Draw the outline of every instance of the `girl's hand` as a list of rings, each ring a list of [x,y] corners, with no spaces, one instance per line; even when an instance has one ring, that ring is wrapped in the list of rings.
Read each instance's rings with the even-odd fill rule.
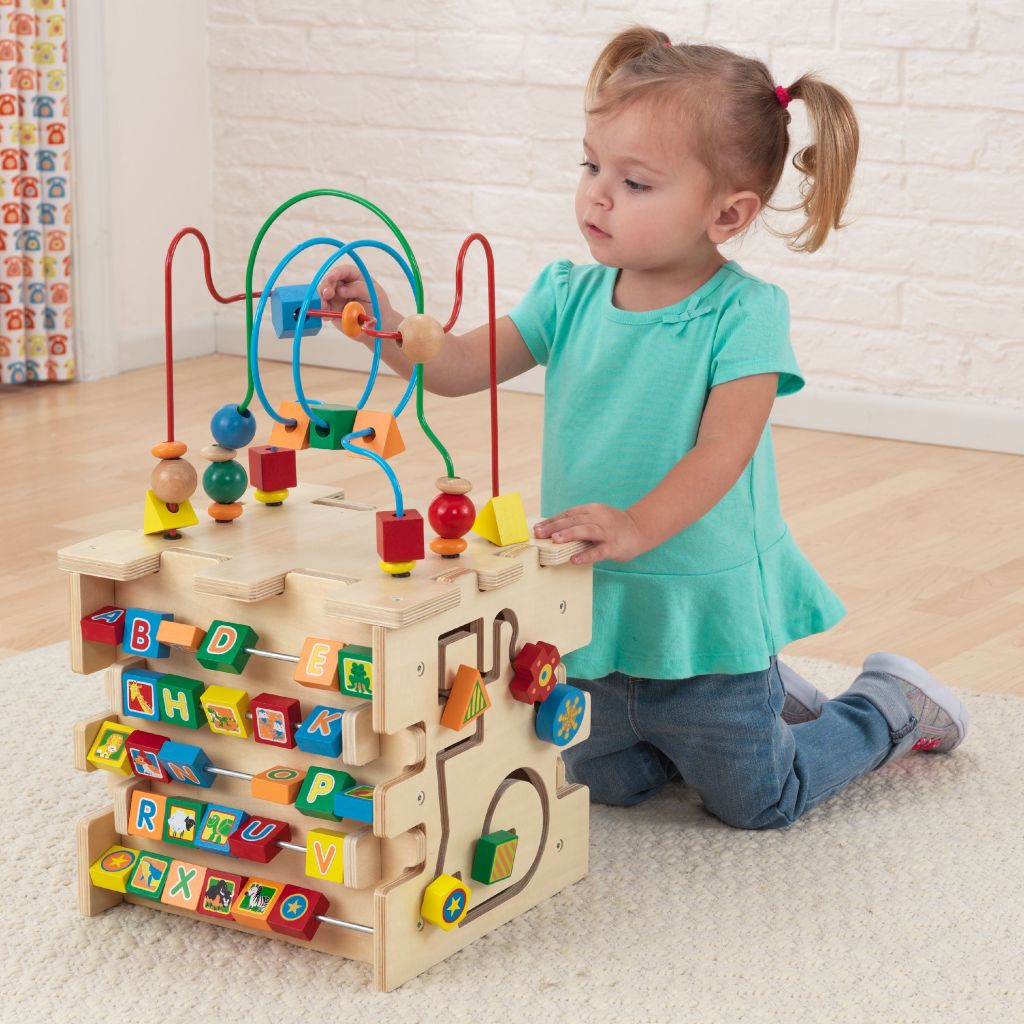
[[[318,287],[322,307],[340,312],[349,301],[358,301],[364,306],[368,315],[373,315],[367,284],[354,264],[339,262],[324,276]],[[384,331],[394,331],[401,318],[392,307],[386,293],[375,279],[373,283],[376,290],[383,324],[375,325],[376,329]],[[340,330],[341,321],[332,317],[333,324]]]
[[[535,537],[548,538],[557,543],[586,540],[593,543],[592,547],[571,557],[573,564],[587,564],[601,560],[628,561],[646,550],[639,527],[629,512],[599,503],[591,503],[571,508],[534,526]]]

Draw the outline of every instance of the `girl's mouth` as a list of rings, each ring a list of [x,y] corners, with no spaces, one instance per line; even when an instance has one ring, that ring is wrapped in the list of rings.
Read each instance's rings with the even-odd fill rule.
[[[611,237],[611,236],[594,225],[588,222],[586,226],[588,234],[592,237],[602,239]]]

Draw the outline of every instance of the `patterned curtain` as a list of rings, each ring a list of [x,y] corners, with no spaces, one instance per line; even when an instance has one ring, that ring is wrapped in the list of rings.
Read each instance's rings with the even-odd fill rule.
[[[70,272],[71,206],[68,174],[70,151],[68,143],[67,50],[65,27],[65,0],[0,0],[0,383],[73,379],[75,371],[71,337]]]

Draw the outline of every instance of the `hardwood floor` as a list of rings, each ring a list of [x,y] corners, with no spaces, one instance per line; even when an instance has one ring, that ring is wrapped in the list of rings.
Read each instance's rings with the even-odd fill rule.
[[[1024,457],[783,428],[773,428],[784,512],[801,547],[848,607],[848,615],[833,631],[792,644],[785,652],[856,665],[872,650],[894,650],[915,658],[952,685],[985,692],[1024,693]],[[163,369],[158,366],[95,382],[0,388],[0,421],[7,500],[3,507],[0,657],[66,638],[65,581],[56,567],[56,549],[106,531],[141,525],[142,500],[154,461],[148,449],[164,437]],[[176,366],[176,432],[194,455],[209,441],[208,418],[217,406],[244,397],[244,360],[214,355]],[[501,490],[520,490],[529,515],[538,510],[542,398],[501,393]],[[479,493],[489,489],[488,398],[483,394],[450,401],[426,396],[427,421],[451,451],[457,473],[475,481]],[[378,469],[322,451],[307,451],[301,460],[303,479],[342,486],[351,498],[386,506],[391,491]],[[411,419],[402,421],[408,451],[395,462],[405,490],[426,505],[444,465]],[[308,391],[326,400],[355,402],[366,383],[363,375],[310,367],[303,375]],[[267,363],[262,375],[269,396],[291,395],[289,366]],[[376,406],[394,405],[405,383],[387,376],[378,382]]]

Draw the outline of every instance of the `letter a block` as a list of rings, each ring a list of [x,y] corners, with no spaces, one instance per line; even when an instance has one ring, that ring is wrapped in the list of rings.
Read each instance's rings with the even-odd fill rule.
[[[211,625],[202,644],[196,654],[197,661],[205,668],[237,675],[242,673],[250,657],[247,648],[254,648],[258,642],[258,634],[248,625],[216,620]]]
[[[123,639],[125,620],[125,609],[113,606],[105,606],[85,617],[80,620],[82,636],[83,640],[111,645],[116,645],[122,643]]]

